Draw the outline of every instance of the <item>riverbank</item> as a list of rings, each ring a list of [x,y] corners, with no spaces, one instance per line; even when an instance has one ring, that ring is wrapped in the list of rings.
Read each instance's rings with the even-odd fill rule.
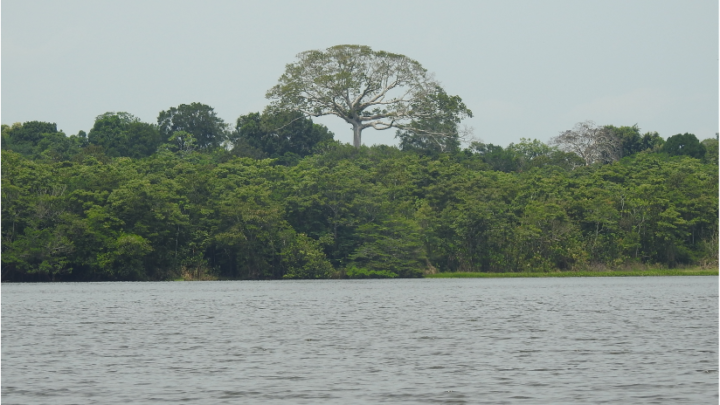
[[[641,270],[619,270],[615,271],[611,270],[601,271],[563,271],[543,273],[539,272],[519,272],[497,273],[465,272],[441,273],[423,276],[426,278],[507,278],[530,277],[634,277],[657,276],[718,276],[718,269],[688,268],[690,269],[663,269]]]

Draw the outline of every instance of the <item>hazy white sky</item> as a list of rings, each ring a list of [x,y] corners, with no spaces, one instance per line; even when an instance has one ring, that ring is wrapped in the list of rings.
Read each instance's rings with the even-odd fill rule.
[[[108,111],[127,111],[147,122],[155,122],[158,112],[180,104],[200,102],[213,106],[220,117],[233,124],[239,115],[262,110],[268,103],[264,96],[298,52],[341,44],[359,44],[412,57],[434,74],[449,94],[459,95],[476,116],[463,122],[474,128],[476,138],[504,146],[523,137],[547,140],[580,121],[591,119],[600,124],[639,125],[642,131],[657,131],[664,137],[688,131],[702,139],[714,136],[718,129],[718,2],[714,0],[613,0],[377,1],[349,2],[327,1],[133,1],[50,1],[2,0],[2,124],[34,120],[54,122],[69,135],[91,128],[96,116]],[[333,116],[315,120],[328,126],[340,141],[352,143],[351,127]],[[394,130],[381,131],[364,130],[363,143],[395,144]]]

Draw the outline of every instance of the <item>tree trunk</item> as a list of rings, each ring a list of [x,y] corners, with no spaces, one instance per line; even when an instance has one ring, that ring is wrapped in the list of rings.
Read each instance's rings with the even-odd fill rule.
[[[353,143],[354,147],[359,148],[361,147],[361,134],[362,128],[360,124],[358,123],[353,123],[353,128],[354,134]]]

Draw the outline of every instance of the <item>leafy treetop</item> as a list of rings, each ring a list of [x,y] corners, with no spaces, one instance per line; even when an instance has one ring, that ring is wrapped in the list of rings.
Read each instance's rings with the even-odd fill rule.
[[[288,64],[277,85],[267,92],[266,97],[272,101],[271,107],[277,110],[297,111],[306,116],[316,116],[335,115],[353,126],[355,148],[361,146],[361,134],[364,129],[372,127],[377,130],[395,128],[424,133],[432,133],[436,136],[453,136],[455,131],[448,131],[442,126],[427,125],[428,120],[439,119],[446,122],[456,122],[465,117],[472,117],[472,113],[458,96],[449,96],[418,62],[403,55],[380,51],[373,51],[369,46],[351,45],[338,45],[322,51],[316,50],[305,51],[297,55],[297,62]]]

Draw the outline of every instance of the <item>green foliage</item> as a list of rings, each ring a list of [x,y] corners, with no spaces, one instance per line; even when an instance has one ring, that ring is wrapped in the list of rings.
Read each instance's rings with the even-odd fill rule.
[[[377,279],[384,278],[395,278],[399,275],[391,271],[385,270],[372,270],[351,266],[346,269],[345,274],[347,278],[356,279],[362,279],[373,278]]]
[[[706,151],[702,158],[661,153],[654,134],[640,136],[640,151],[608,164],[589,165],[575,153],[561,151],[537,140],[523,139],[506,147],[477,143],[463,151],[437,153],[402,150],[385,145],[358,148],[327,140],[329,134],[302,116],[264,113],[244,115],[239,121],[234,150],[200,146],[196,134],[178,129],[150,156],[151,149],[133,149],[128,139],[152,139],[151,135],[129,138],[134,125],[156,132],[127,113],[109,113],[98,117],[88,145],[82,133],[68,138],[51,124],[34,122],[3,127],[2,174],[2,279],[20,281],[223,279],[259,279],[353,277],[416,277],[432,273],[535,274],[584,274],[595,270],[657,267],[718,266],[718,176],[715,139],[702,141]],[[619,127],[631,135],[617,136],[637,141],[638,128]],[[685,138],[670,139],[667,151]],[[61,149],[66,139],[73,147]]]
[[[672,156],[688,156],[700,159],[704,157],[706,152],[705,145],[699,142],[695,135],[687,133],[679,134],[669,137],[662,147],[662,151]]]
[[[718,269],[667,269],[659,268],[648,270],[631,270],[579,271],[549,272],[546,273],[530,272],[494,273],[470,272],[440,273],[432,275],[428,275],[429,278],[517,278],[562,277],[652,277],[657,276],[661,277],[672,276],[718,276]]]
[[[471,153],[475,153],[493,170],[505,172],[512,172],[518,170],[519,164],[519,156],[511,150],[506,149],[498,145],[481,143],[482,142],[473,142],[470,146]]]
[[[519,144],[512,143],[505,148],[496,145],[479,142],[472,142],[466,152],[475,155],[492,170],[507,172],[521,172],[550,166],[569,171],[585,164],[582,158],[574,153],[561,151],[556,147],[551,147],[536,139],[521,138]]]
[[[124,233],[118,236],[116,240],[111,242],[108,251],[99,255],[98,260],[100,266],[109,273],[108,277],[112,279],[123,280],[131,279],[136,280],[141,280],[145,278],[144,263],[146,256],[153,250],[149,241],[138,235]]]
[[[297,234],[295,238],[291,240],[281,252],[283,264],[287,267],[287,271],[283,278],[298,278],[307,279],[328,278],[333,269],[322,250],[319,242],[310,238],[303,234]]]
[[[703,147],[704,145],[706,149],[705,160],[708,163],[718,165],[718,139],[709,138],[702,141]]]
[[[641,141],[641,149],[644,151],[650,151],[657,152],[664,146],[665,140],[656,132],[649,132],[644,134]]]
[[[86,146],[87,140],[82,133],[76,136],[67,136],[62,132],[57,131],[56,124],[36,121],[33,121],[22,124],[16,123],[11,126],[2,125],[2,150],[11,150],[32,159],[39,159],[51,161],[61,161],[66,160],[78,153],[82,147]]]
[[[458,96],[449,96],[418,62],[403,55],[380,51],[373,51],[369,46],[353,45],[338,45],[323,50],[312,50],[300,53],[296,62],[286,65],[285,73],[279,78],[279,83],[267,92],[266,97],[272,100],[271,109],[275,111],[293,111],[305,116],[315,116],[334,115],[352,125],[354,135],[353,146],[361,148],[361,132],[370,127],[380,130],[394,128],[410,130],[415,133],[421,132],[432,137],[454,136],[446,129],[455,130],[454,126],[461,118],[473,116]]]
[[[222,119],[217,116],[212,107],[201,103],[194,102],[188,105],[182,104],[177,107],[172,107],[167,110],[160,112],[157,119],[159,130],[164,139],[168,139],[175,132],[182,131],[191,134],[196,140],[199,148],[204,149],[218,147],[225,141],[227,125]]]
[[[571,269],[578,263],[582,261],[581,235],[561,205],[556,201],[532,201],[526,205],[519,222],[514,244],[516,267],[525,271],[550,271],[556,269],[566,270]]]
[[[124,156],[137,159],[150,156],[156,152],[163,140],[161,135],[156,126],[138,121],[130,123],[125,130],[125,138],[127,142],[121,150],[119,156]]]
[[[329,142],[333,140],[333,134],[324,125],[316,124],[298,112],[284,111],[275,112],[267,110],[261,114],[253,113],[242,116],[237,119],[235,132],[229,137],[233,145],[233,153],[240,156],[280,158],[286,161],[296,161],[300,158],[310,155],[318,143]]]
[[[414,221],[400,218],[393,218],[378,224],[370,223],[362,225],[357,228],[357,234],[360,244],[349,257],[355,265],[369,270],[394,272],[403,277],[420,277],[426,265],[426,258],[418,224]]]
[[[111,157],[129,157],[137,159],[150,156],[154,153],[163,141],[162,136],[155,126],[141,122],[137,118],[126,112],[108,112],[97,117],[93,126],[88,135],[89,144],[102,147],[105,154]]]
[[[11,127],[3,126],[2,131],[2,142],[3,150],[11,150],[29,157],[37,157],[38,154],[36,148],[39,142],[44,138],[50,135],[58,132],[56,124],[36,121],[31,121],[23,124],[17,123]]]
[[[567,170],[571,170],[584,164],[584,162],[578,155],[562,151],[555,147],[551,147],[536,139],[521,138],[520,142],[516,144],[511,142],[507,149],[507,153],[513,155],[519,171],[526,171],[536,167],[554,166]]]
[[[664,140],[659,136],[657,132],[649,132],[642,135],[641,136],[639,127],[636,125],[630,126],[625,126],[617,127],[610,125],[604,127],[612,132],[621,142],[622,156],[630,156],[645,151],[656,151],[664,145]]]
[[[187,132],[183,131],[176,131],[169,137],[165,145],[165,149],[169,151],[178,153],[181,155],[185,155],[192,154],[198,147],[197,143],[197,139],[191,134]]]
[[[416,100],[414,107],[418,116],[406,126],[401,127],[402,129],[396,132],[396,138],[400,138],[400,149],[404,151],[414,151],[422,154],[435,155],[442,153],[453,153],[459,151],[460,141],[458,126],[462,118],[472,117],[472,113],[465,105],[459,97],[447,95],[443,89],[438,86],[434,91],[429,93],[427,97]]]

